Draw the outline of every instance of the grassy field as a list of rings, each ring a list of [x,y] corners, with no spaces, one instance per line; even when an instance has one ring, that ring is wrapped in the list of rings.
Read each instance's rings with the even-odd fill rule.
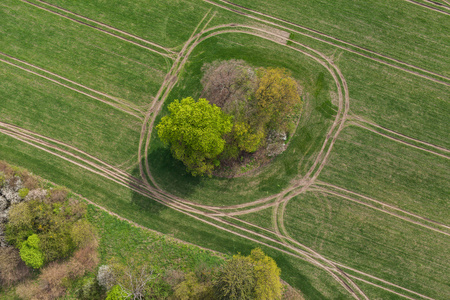
[[[449,255],[448,245],[450,238],[430,231],[396,218],[386,218],[385,214],[333,196],[325,195],[319,192],[309,192],[302,196],[291,200],[286,209],[285,223],[291,236],[300,242],[315,249],[320,253],[347,266],[354,268],[434,298],[445,299],[450,296],[446,287],[450,278],[448,274],[448,264],[444,263]],[[403,274],[416,274],[416,276],[403,276]]]
[[[277,261],[282,270],[282,278],[302,291],[307,299],[337,299],[364,298],[363,292],[369,299],[449,299],[449,195],[450,100],[450,23],[448,19],[448,2],[438,1],[444,6],[420,0],[422,6],[402,0],[360,2],[354,1],[258,1],[237,0],[232,1],[267,15],[219,1],[184,0],[90,1],[60,0],[4,0],[0,5],[0,90],[0,158],[73,190],[98,204],[139,224],[186,241],[230,255],[240,252],[245,254],[258,245]],[[199,97],[201,92],[201,68],[205,62],[241,58],[254,67],[283,67],[289,69],[305,90],[305,102],[299,125],[286,151],[264,167],[238,178],[195,178],[186,173],[182,164],[173,159],[170,152],[146,126],[156,117],[155,124],[167,113],[167,105],[173,100],[188,96]],[[124,240],[115,238],[130,228],[91,208],[91,217],[123,257],[133,252],[130,246],[151,247],[170,254],[163,263],[168,265],[180,252],[162,247],[158,239],[135,232]],[[146,196],[136,192],[136,180],[142,180],[139,162],[145,173],[145,161],[160,190],[138,184]],[[4,123],[16,125],[46,137],[24,140],[20,131],[8,129]],[[269,41],[280,29],[291,35],[286,45]],[[146,134],[150,140],[148,156],[139,161],[138,150],[144,151]],[[159,90],[168,94],[165,102],[153,101]],[[349,276],[345,284],[339,281],[338,267]],[[212,30],[199,36],[199,43],[188,39],[205,30]],[[101,249],[102,259],[107,259],[112,248]],[[280,197],[248,204],[279,193]],[[230,26],[215,28],[230,23],[254,27]],[[216,206],[209,210],[196,204]],[[195,254],[192,261],[186,268],[196,265]],[[231,213],[227,216],[214,216],[220,212]],[[227,210],[226,205],[240,205]],[[179,52],[188,40],[184,53]]]
[[[235,0],[231,2],[277,17],[284,19],[321,32],[333,37],[359,46],[442,74],[450,77],[450,58],[447,54],[450,50],[450,38],[447,33],[450,29],[447,15],[435,12],[402,0],[378,1],[374,0],[361,2],[340,0],[334,1],[305,1],[287,0],[281,5],[277,2],[266,0],[256,2],[247,0]]]

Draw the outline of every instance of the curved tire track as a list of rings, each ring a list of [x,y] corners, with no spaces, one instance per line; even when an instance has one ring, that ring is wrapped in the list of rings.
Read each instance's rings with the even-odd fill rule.
[[[216,0],[238,8],[236,10],[223,5],[219,4],[212,0],[202,0],[204,1],[221,8],[244,16],[257,21],[281,28],[284,30],[296,33],[330,45],[346,51],[386,65],[435,82],[443,85],[450,86],[450,77],[445,76],[413,65],[388,56],[345,41],[323,33],[319,31],[279,18],[244,7],[225,0]],[[265,20],[247,13],[239,11],[238,9],[242,9],[249,12],[298,28],[313,34],[321,36],[322,38],[303,32],[294,29],[280,24]],[[358,50],[369,54],[365,54],[323,39],[323,38],[327,38]],[[430,76],[431,75],[444,79],[444,81]],[[415,71],[405,68],[406,67],[416,70]],[[378,57],[378,58],[368,55],[370,54]],[[392,63],[396,63],[402,66],[398,66]],[[421,74],[420,72],[426,73],[427,75]],[[383,59],[390,61],[391,62],[384,61]]]

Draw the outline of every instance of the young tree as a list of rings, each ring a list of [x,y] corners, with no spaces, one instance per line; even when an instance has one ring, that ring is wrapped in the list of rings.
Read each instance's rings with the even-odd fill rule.
[[[224,113],[220,108],[215,105],[211,105],[206,99],[200,99],[196,102],[193,98],[189,97],[180,101],[176,100],[169,105],[170,114],[162,118],[161,122],[157,125],[158,135],[162,141],[170,145],[173,156],[182,161],[193,175],[211,174],[214,167],[219,165],[218,155],[224,150],[225,141],[222,136],[231,131],[232,125],[232,118]]]
[[[44,263],[44,256],[39,247],[40,242],[39,238],[36,234],[32,234],[34,235],[29,236],[27,240],[22,245],[20,249],[20,255],[22,259],[25,263],[26,265],[36,269],[40,268]]]
[[[289,76],[291,75],[286,69],[276,68],[270,68],[264,69],[262,68],[258,70],[259,84],[256,93],[256,98],[258,106],[258,117],[259,121],[265,124],[268,129],[286,131],[289,123],[295,110],[299,110],[301,106],[301,99],[299,93],[299,86],[292,77]]]

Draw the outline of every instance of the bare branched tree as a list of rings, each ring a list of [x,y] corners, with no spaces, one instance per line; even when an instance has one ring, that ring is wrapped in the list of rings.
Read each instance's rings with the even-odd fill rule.
[[[201,81],[203,87],[202,96],[212,103],[222,108],[225,113],[230,114],[239,119],[249,114],[252,107],[249,102],[257,87],[257,77],[253,69],[242,60],[230,60],[228,61],[216,61],[209,64],[205,64],[202,69],[204,75]]]
[[[149,282],[157,278],[157,275],[153,275],[153,272],[147,264],[141,264],[133,259],[130,259],[126,266],[120,265],[114,267],[118,284],[126,294],[126,299],[141,300],[145,299],[146,295],[148,291],[147,286]]]

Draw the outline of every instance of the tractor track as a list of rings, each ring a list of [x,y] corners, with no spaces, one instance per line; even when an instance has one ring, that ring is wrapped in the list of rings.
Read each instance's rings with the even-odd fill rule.
[[[43,1],[39,0],[34,0],[47,5],[56,8],[70,14],[74,15],[87,21],[92,22],[125,35],[129,36],[163,50],[164,50],[170,53],[164,53],[157,50],[153,48],[143,45],[132,40],[121,36],[119,34],[113,33],[105,29],[100,28],[90,24],[84,21],[81,21],[72,17],[67,16],[60,12],[54,11],[32,2],[27,0],[17,0],[22,2],[56,15],[69,20],[89,27],[93,29],[114,37],[134,45],[145,49],[152,52],[163,56],[170,59],[173,59],[173,51],[169,49],[163,47],[159,45],[148,41],[115,28],[82,16],[69,11],[47,3]]]
[[[440,9],[423,3],[417,1],[411,0],[404,0],[404,1],[420,6],[424,8],[438,12],[446,15],[450,15],[450,13],[446,11]],[[433,1],[427,0],[422,0],[425,2],[429,3],[433,5],[438,5],[438,6],[448,10],[449,8],[444,5]]]
[[[314,184],[320,187],[325,187],[334,189],[343,192],[350,194],[354,196],[362,198],[369,201],[380,205],[383,207],[387,207],[393,210],[398,211],[402,213],[411,217],[417,218],[434,224],[434,225],[442,227],[446,229],[450,230],[450,226],[419,215],[410,212],[389,204],[383,202],[364,195],[357,193],[341,187],[324,182],[320,181],[318,181]]]
[[[448,236],[450,236],[450,233],[430,226],[414,220],[410,218],[399,215],[386,210],[367,203],[363,201],[350,197],[341,193],[336,192],[322,187],[317,187],[319,188],[309,190],[314,192],[314,190],[318,191],[339,197],[347,200],[370,208],[390,215],[405,221],[432,231]],[[440,223],[434,221],[405,211],[394,207],[395,206],[388,205],[376,200],[372,199],[370,200],[382,206],[388,207],[394,210],[401,211],[401,212],[414,217],[420,219],[430,222],[442,227],[449,228],[449,227]],[[367,196],[363,198],[368,198]]]
[[[174,196],[160,189],[155,183],[150,171],[147,152],[154,121],[170,91],[177,82],[179,73],[187,61],[189,55],[197,45],[206,39],[219,34],[237,32],[261,37],[276,42],[266,36],[249,31],[237,30],[237,26],[261,32],[265,31],[260,28],[235,24],[230,24],[222,26],[216,26],[192,36],[185,44],[182,51],[178,55],[144,119],[139,143],[138,158],[141,176],[143,180],[126,178],[123,171],[111,170],[112,165],[107,167],[98,166],[98,171],[92,169],[60,155],[32,142],[36,142],[36,137],[28,136],[22,132],[13,132],[1,128],[1,132],[71,162],[96,174],[114,181],[175,210],[216,228],[225,231],[243,238],[309,262],[325,270],[356,299],[368,299],[351,278],[364,281],[363,279],[347,274],[338,267],[351,270],[368,277],[413,293],[425,298],[430,298],[419,294],[373,276],[326,259],[314,251],[310,252],[302,250],[286,241],[291,238],[284,236],[279,232],[275,233],[281,241],[271,238],[224,220],[214,215],[220,209],[225,208],[199,205]],[[344,88],[345,96],[340,92],[340,104],[337,116],[320,152],[317,157],[313,166],[305,176],[293,182],[293,186],[288,191],[266,198],[263,202],[276,198],[276,203],[271,205],[285,204],[292,198],[294,193],[299,193],[295,189],[301,186],[301,190],[305,191],[314,183],[327,160],[338,135],[344,126],[348,113],[348,87],[342,74],[329,58],[319,54],[326,62],[318,62],[331,72],[339,89]],[[147,137],[145,145],[145,163],[147,174],[156,187],[152,187],[147,180],[142,163],[142,148],[146,135]],[[46,146],[65,153],[92,166],[93,162],[74,155],[66,153],[61,149],[50,143],[44,143]],[[276,246],[230,229],[224,226],[232,227],[236,230],[242,231],[275,244]],[[293,46],[286,46],[312,58],[319,61],[316,57]],[[191,207],[190,205],[208,209],[213,213],[208,213]],[[225,29],[205,36],[201,35],[217,29]],[[245,204],[234,208],[240,208],[255,205],[254,201],[251,205]],[[331,265],[327,266],[317,260],[318,258]],[[298,46],[309,47],[293,41]],[[308,49],[316,54],[319,52],[310,48]],[[231,214],[225,213],[227,217],[233,218]],[[214,222],[219,222],[225,226],[218,225]],[[272,35],[277,36],[272,32],[265,32]],[[407,297],[406,295],[396,293],[402,296]],[[110,213],[107,209],[99,207]],[[25,2],[29,1],[19,0]]]
[[[352,115],[352,121],[351,119],[353,125],[360,126],[358,122],[362,122],[363,123],[394,135],[396,140],[400,140],[401,138],[423,145],[422,148],[427,147],[433,148],[437,151],[441,151],[445,153],[450,153],[450,150],[447,149],[441,146],[440,146],[417,139],[411,137],[403,134],[396,131],[391,130],[387,128],[366,120],[360,116]],[[387,135],[379,132],[374,132],[383,136]],[[403,141],[400,141],[409,144],[411,144]],[[372,129],[368,129],[371,130],[372,132]],[[427,149],[422,149],[425,150]]]
[[[281,28],[289,32],[293,32],[313,39],[341,49],[388,66],[398,69],[423,78],[443,85],[450,86],[450,78],[442,75],[413,65],[374,51],[345,41],[340,39],[313,29],[279,18],[244,7],[225,0],[216,0],[222,2],[238,9],[233,9],[218,3],[212,0],[202,0],[204,1],[218,7],[244,16],[257,21]],[[302,32],[286,26],[259,18],[249,13],[238,11],[239,8],[281,23],[301,29],[309,33]],[[359,50],[366,53],[362,53],[326,40],[322,38],[326,38],[331,40]],[[316,34],[321,37],[314,36],[308,33]],[[441,78],[440,80],[430,76],[435,76]],[[402,66],[398,66],[392,63],[396,63]],[[378,58],[370,56],[371,55],[377,56]],[[420,73],[421,72],[426,73],[427,75]]]
[[[381,136],[389,139],[407,146],[432,154],[446,159],[450,159],[450,156],[442,154],[432,150],[429,150],[425,148],[417,146],[409,142],[404,141],[397,137],[394,137],[387,134],[382,133],[376,130],[363,125],[357,122],[350,122],[349,125],[353,125],[374,133]]]
[[[101,102],[113,107],[118,110],[142,120],[143,118],[136,113],[133,108],[123,103],[117,99],[110,96],[108,98],[115,101],[116,103],[111,102],[85,92],[75,88],[44,75],[40,74],[36,72],[13,63],[4,59],[0,58],[0,61],[7,64],[27,72],[47,80],[71,90],[84,95],[90,98]],[[118,103],[129,108],[129,110],[123,108],[122,106],[118,105]],[[47,72],[47,73],[58,76],[61,80],[63,78],[53,73]],[[69,83],[75,84],[73,81],[67,80]],[[103,96],[106,97],[103,93],[98,93]],[[77,84],[76,85],[81,87],[81,85]],[[42,68],[41,71],[45,71]],[[93,91],[95,90],[90,90]]]
[[[79,87],[87,90],[96,94],[101,95],[113,101],[123,105],[127,107],[132,111],[142,114],[142,110],[137,106],[131,103],[109,95],[86,86],[69,79],[47,70],[20,59],[14,57],[10,55],[0,51],[0,56],[3,56],[15,61],[23,64],[58,78],[62,80],[73,84]],[[14,66],[21,67],[14,64]],[[25,67],[21,69],[26,69]]]

